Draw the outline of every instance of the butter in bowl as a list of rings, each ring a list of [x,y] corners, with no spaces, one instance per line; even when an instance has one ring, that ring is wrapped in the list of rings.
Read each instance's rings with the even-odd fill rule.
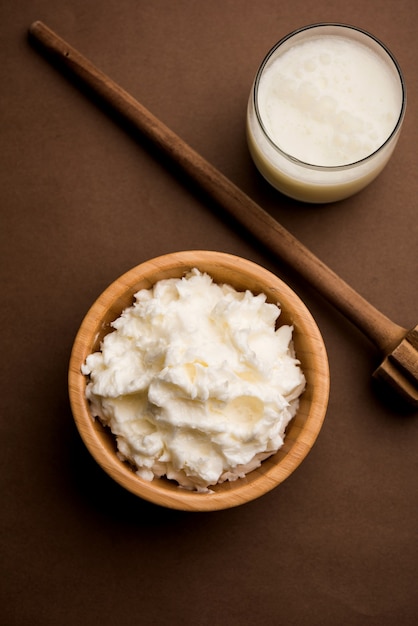
[[[229,254],[207,251],[188,251],[170,254],[147,261],[127,272],[108,287],[89,310],[76,336],[69,366],[69,394],[74,418],[81,437],[94,458],[110,476],[126,489],[144,499],[164,507],[194,511],[218,510],[240,505],[266,494],[288,477],[308,454],[320,431],[326,412],[329,390],[329,373],[326,351],[319,329],[303,302],[281,279],[255,263]]]

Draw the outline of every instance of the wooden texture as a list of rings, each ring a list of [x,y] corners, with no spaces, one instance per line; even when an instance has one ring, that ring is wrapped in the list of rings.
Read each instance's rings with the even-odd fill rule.
[[[109,286],[93,305],[82,323],[74,343],[69,368],[69,393],[74,418],[81,436],[92,455],[108,474],[132,493],[157,504],[180,510],[215,510],[233,507],[262,496],[283,481],[298,467],[313,445],[323,424],[329,397],[329,371],[326,350],[319,330],[309,311],[296,294],[276,276],[252,262],[229,254],[206,251],[189,251],[162,256],[144,263],[129,271]],[[87,355],[99,349],[102,338],[110,329],[110,323],[120,315],[123,309],[132,304],[134,295],[140,288],[148,288],[157,281],[165,278],[182,276],[194,266],[211,275],[216,282],[230,284],[238,290],[250,289],[254,294],[264,292],[271,303],[279,302],[282,310],[279,324],[293,324],[295,349],[307,381],[307,387],[301,398],[298,412],[287,428],[284,446],[273,456],[263,462],[260,467],[241,479],[216,485],[210,494],[190,492],[163,478],[147,482],[138,477],[130,467],[116,458],[114,436],[97,421],[93,421],[85,395],[86,377],[80,372]]]
[[[274,253],[300,274],[313,287],[366,335],[385,357],[382,366],[377,369],[374,375],[393,387],[406,401],[418,407],[417,350],[407,337],[407,330],[389,319],[337,275],[271,216],[153,115],[129,94],[96,67],[86,58],[41,22],[37,21],[30,26],[30,36],[56,60],[63,64],[125,119],[172,159],[222,207]],[[392,353],[400,344],[405,346],[400,352],[408,352],[407,358],[400,358],[403,364],[399,365],[399,358],[389,358]]]

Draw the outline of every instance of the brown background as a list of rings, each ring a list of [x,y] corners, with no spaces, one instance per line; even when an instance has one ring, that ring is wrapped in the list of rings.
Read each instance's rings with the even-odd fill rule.
[[[417,624],[418,416],[402,410],[371,384],[371,373],[379,358],[370,342],[306,285],[250,238],[239,233],[198,194],[79,91],[26,42],[29,23],[40,18],[93,61],[258,202],[379,309],[408,329],[418,322],[417,266],[418,6],[415,0],[281,0],[150,1],[134,0],[3,0],[0,7],[1,203],[1,519],[0,624],[7,626],[102,626],[163,624],[241,626],[264,624],[389,626]],[[329,352],[332,388],[326,421],[314,449],[292,477],[265,497],[244,506],[207,515],[162,510],[123,491],[96,466],[78,437],[68,403],[66,376],[71,345],[82,317],[99,293],[120,274],[148,258],[172,251],[199,248],[219,250],[245,256],[273,270],[297,291],[317,319]],[[255,71],[269,47],[291,30],[317,21],[341,21],[368,29],[388,45],[402,66],[408,88],[408,108],[402,135],[390,164],[380,177],[359,195],[337,204],[312,207],[293,202],[273,191],[256,172],[247,151],[244,133],[246,103]]]

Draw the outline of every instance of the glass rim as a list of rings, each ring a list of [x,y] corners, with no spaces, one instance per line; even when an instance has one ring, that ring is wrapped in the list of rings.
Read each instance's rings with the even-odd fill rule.
[[[286,158],[294,163],[309,169],[315,169],[321,171],[339,171],[359,166],[370,160],[382,150],[393,138],[397,133],[400,127],[404,117],[406,108],[406,86],[402,71],[396,58],[386,45],[379,39],[369,32],[361,28],[348,24],[336,22],[319,22],[302,27],[292,31],[278,41],[267,53],[257,71],[254,82],[253,90],[253,103],[257,120],[264,135],[273,148]],[[361,159],[349,163],[338,165],[320,165],[307,162],[300,159],[290,154],[281,148],[277,144],[270,136],[263,122],[258,105],[258,90],[261,78],[268,62],[280,47],[290,39],[301,33],[318,28],[329,28],[327,27],[345,29],[357,32],[370,39],[385,52],[394,65],[399,78],[402,96],[400,111],[397,121],[388,137],[376,150]]]

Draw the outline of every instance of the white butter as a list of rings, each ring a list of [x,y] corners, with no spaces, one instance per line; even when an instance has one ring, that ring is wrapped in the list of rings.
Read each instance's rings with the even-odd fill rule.
[[[277,451],[283,443],[286,427],[297,410],[299,397],[305,387],[305,379],[292,349],[292,328],[285,325],[276,330],[275,325],[280,313],[278,306],[266,302],[264,294],[255,296],[249,292],[238,292],[228,285],[218,285],[208,276],[195,269],[183,278],[162,280],[149,290],[141,290],[135,296],[135,302],[113,323],[114,331],[104,337],[100,352],[89,355],[82,370],[89,378],[86,393],[94,415],[110,428],[116,438],[120,458],[131,463],[142,478],[152,480],[154,476],[167,476],[186,488],[206,491],[209,486],[225,480],[233,480],[258,466],[261,460]]]

